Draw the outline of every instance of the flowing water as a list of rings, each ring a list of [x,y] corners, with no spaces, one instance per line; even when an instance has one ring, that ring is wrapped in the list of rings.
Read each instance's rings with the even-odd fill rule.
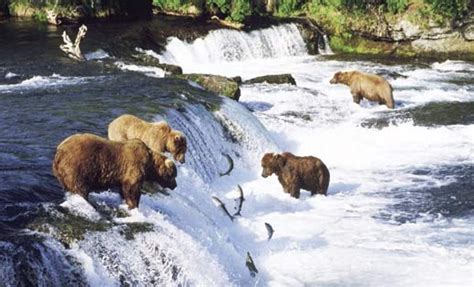
[[[123,26],[90,26],[83,51],[89,52],[85,63],[76,63],[63,57],[57,47],[61,31],[24,22],[0,23],[0,185],[0,283],[8,286],[25,285],[55,286],[72,285],[115,286],[187,285],[221,286],[470,286],[474,279],[474,183],[472,179],[474,158],[474,63],[455,61],[409,63],[385,59],[348,60],[329,55],[309,56],[296,26],[289,24],[248,33],[225,30],[212,31],[206,36],[189,43],[170,37],[164,51],[138,50],[157,57],[163,62],[180,65],[184,71],[250,78],[269,74],[292,73],[298,86],[258,84],[243,85],[240,103],[216,96],[189,82],[165,78],[161,69],[133,64],[114,57],[106,48],[104,30],[120,32]],[[189,147],[186,164],[178,166],[178,188],[166,194],[143,195],[139,208],[126,217],[103,215],[79,197],[64,193],[50,171],[56,145],[71,133],[90,132],[105,136],[108,122],[123,113],[131,113],[149,120],[165,120],[186,134]],[[332,174],[328,195],[311,197],[304,190],[299,201],[284,195],[276,177],[261,179],[260,159],[264,152],[289,151],[299,155],[315,155],[325,162]],[[328,84],[335,71],[352,69],[380,73],[394,86],[395,110],[362,101],[360,106],[353,104],[347,87]],[[214,204],[210,196],[218,196],[232,213],[239,183],[246,194],[241,216],[232,222]],[[127,210],[116,193],[108,191],[90,196],[97,205],[118,210]],[[64,228],[64,222],[88,228],[74,241],[61,245],[57,240],[74,232]],[[250,251],[259,273],[252,279],[245,265],[245,254]],[[235,167],[229,176],[218,176],[229,167],[225,155],[233,157]],[[270,223],[275,231],[272,240],[268,241],[264,222]],[[133,227],[146,228],[141,232],[127,233]]]

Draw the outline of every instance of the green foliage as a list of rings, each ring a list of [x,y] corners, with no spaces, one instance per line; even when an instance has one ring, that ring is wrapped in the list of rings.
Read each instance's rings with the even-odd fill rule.
[[[300,0],[280,0],[279,3],[278,9],[277,10],[278,14],[284,16],[289,16],[295,12],[301,5],[302,4]]]
[[[453,18],[460,18],[464,13],[468,11],[468,0],[424,0],[426,1],[432,5],[434,9],[440,12]]]
[[[187,4],[189,4],[189,1],[185,0],[153,0],[153,4],[163,10],[172,11],[177,11],[175,12],[183,11],[184,7]]]
[[[388,11],[395,14],[398,13],[405,11],[408,5],[408,1],[406,0],[386,0],[386,4]]]
[[[222,13],[227,14],[230,10],[231,4],[231,0],[206,0],[206,2],[207,6],[212,8],[213,6],[218,8]]]
[[[326,30],[332,34],[340,35],[346,31],[347,31],[346,24],[348,17],[344,15],[342,10],[338,8],[342,5],[342,0],[313,0],[306,6],[310,16]]]
[[[232,2],[232,6],[231,10],[230,17],[233,21],[241,22],[246,18],[244,17],[248,16],[252,14],[252,10],[251,5],[249,0],[233,0]]]

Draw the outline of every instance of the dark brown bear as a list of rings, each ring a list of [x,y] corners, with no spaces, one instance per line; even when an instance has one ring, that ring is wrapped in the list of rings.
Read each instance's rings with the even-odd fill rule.
[[[300,189],[304,189],[310,191],[311,195],[318,194],[326,195],[328,189],[330,178],[329,171],[324,163],[320,159],[311,156],[299,157],[287,152],[281,154],[275,153],[268,153],[264,155],[261,161],[262,169],[263,167],[262,176],[265,178],[273,174],[276,174],[285,192],[298,199],[300,195]]]
[[[90,134],[76,134],[64,140],[57,148],[53,164],[53,173],[65,189],[82,196],[87,200],[89,192],[102,190],[113,187],[118,187],[130,210],[139,206],[141,185],[146,181],[156,182],[163,187],[173,189],[177,186],[176,180],[177,170],[173,161],[158,153],[151,151],[142,141],[137,139],[120,142],[115,142]]]
[[[347,72],[337,72],[330,81],[331,84],[336,84],[340,83],[349,86],[354,102],[358,104],[364,98],[370,101],[374,101],[380,104],[385,104],[388,108],[393,109],[394,107],[394,102],[391,85],[382,77],[377,75],[355,71],[351,71]]]

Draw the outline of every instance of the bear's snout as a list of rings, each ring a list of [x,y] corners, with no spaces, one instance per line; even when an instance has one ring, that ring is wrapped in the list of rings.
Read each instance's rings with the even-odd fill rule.
[[[185,158],[184,154],[180,154],[182,155],[178,155],[174,156],[174,159],[182,164],[186,163],[185,162]]]
[[[330,81],[330,84],[336,84],[337,82],[338,81],[334,78],[333,77]]]
[[[172,190],[173,190],[177,187],[177,183],[176,180],[172,180],[174,181],[171,181],[169,185],[166,187],[168,188]]]

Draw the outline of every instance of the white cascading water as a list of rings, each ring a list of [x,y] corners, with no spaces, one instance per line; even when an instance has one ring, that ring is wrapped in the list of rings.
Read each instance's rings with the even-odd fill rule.
[[[226,29],[211,31],[206,37],[197,39],[191,43],[184,42],[174,37],[170,38],[167,46],[167,50],[158,58],[164,62],[179,65],[186,71],[190,64],[204,64],[224,62],[233,62],[268,58],[278,58],[307,55],[306,45],[295,23],[278,26],[246,33]]]
[[[435,102],[472,102],[474,98],[472,76],[474,65],[464,62],[445,62],[423,67],[412,65],[386,65],[370,62],[348,62],[308,56],[299,32],[294,25],[285,25],[248,33],[226,30],[211,32],[207,37],[188,43],[172,38],[160,59],[164,62],[181,65],[185,72],[201,72],[248,78],[270,74],[290,73],[296,78],[297,86],[259,84],[242,86],[240,103],[224,100],[218,111],[212,113],[198,105],[185,106],[183,111],[169,111],[164,118],[189,137],[188,163],[179,166],[178,188],[167,195],[144,195],[139,210],[132,211],[132,216],[118,221],[135,221],[152,223],[156,231],[137,235],[131,242],[119,244],[124,238],[111,231],[103,235],[92,235],[70,251],[84,264],[89,282],[94,285],[120,284],[122,277],[127,283],[218,286],[469,286],[472,276],[474,221],[472,217],[451,218],[421,210],[413,212],[417,219],[405,222],[395,220],[404,213],[392,208],[402,198],[417,202],[409,196],[417,191],[446,186],[456,181],[455,176],[437,176],[446,166],[468,166],[473,164],[474,126],[470,124],[427,126],[417,125],[410,119],[399,120],[383,129],[363,128],[362,121],[392,115],[385,107],[363,102],[360,106],[353,104],[347,87],[329,84],[332,75],[339,70],[361,70],[385,75],[393,86],[397,111],[404,111]],[[331,181],[328,196],[311,197],[305,191],[297,201],[284,193],[276,177],[261,178],[260,158],[264,152],[280,150],[320,157],[330,169]],[[246,195],[241,216],[232,223],[212,202],[211,195],[218,196],[232,213],[237,184],[241,185]],[[245,265],[245,253],[251,253],[259,272],[256,278],[250,277]],[[221,153],[227,153],[235,159],[235,168],[229,176],[216,176],[228,167]],[[103,193],[96,196],[110,204],[120,205],[120,200],[117,194]],[[265,222],[270,223],[275,231],[272,240],[267,241]],[[462,85],[455,84],[456,80],[468,81]],[[380,219],[381,214],[388,214],[388,220]]]

